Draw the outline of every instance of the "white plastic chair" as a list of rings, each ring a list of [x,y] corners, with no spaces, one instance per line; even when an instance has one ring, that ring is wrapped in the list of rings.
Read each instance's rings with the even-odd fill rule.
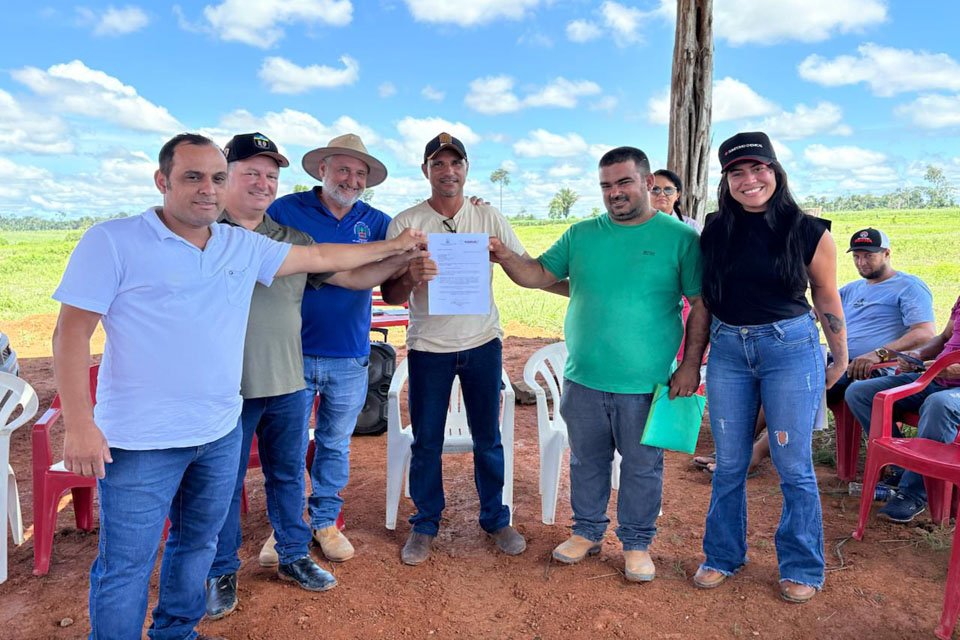
[[[563,455],[569,444],[566,425],[559,410],[564,378],[564,368],[568,353],[565,342],[561,341],[541,348],[531,355],[524,368],[523,377],[525,383],[534,390],[536,396],[540,465],[539,487],[542,504],[542,523],[550,525],[554,524]],[[621,455],[615,451],[611,480],[611,488],[618,491]],[[538,375],[543,379],[549,391],[550,401],[548,406],[546,393],[536,379]]]
[[[412,444],[414,439],[410,425],[402,425],[400,407],[400,395],[408,376],[408,364],[405,358],[396,369],[388,393],[386,510],[385,525],[387,529],[395,530],[401,491],[409,498],[409,472]],[[510,509],[512,525],[513,509],[514,446],[514,425],[515,395],[506,371],[502,371],[501,412],[500,424],[502,445],[504,450],[504,472],[503,503]],[[459,377],[454,377],[445,428],[443,454],[472,452],[473,444],[461,391]]]
[[[7,580],[7,541],[6,524],[9,520],[13,543],[17,545],[23,544],[24,536],[21,509],[15,474],[9,462],[10,437],[15,430],[32,419],[38,409],[38,401],[35,391],[28,383],[16,376],[0,371],[0,426],[0,465],[0,518],[3,525],[0,529],[0,585]],[[18,417],[8,423],[11,415],[17,407],[22,407],[22,412]]]

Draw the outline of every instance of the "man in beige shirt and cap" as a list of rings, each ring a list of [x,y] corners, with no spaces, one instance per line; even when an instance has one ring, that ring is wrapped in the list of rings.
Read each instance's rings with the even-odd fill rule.
[[[329,561],[344,562],[354,555],[354,548],[335,525],[343,503],[338,493],[347,485],[349,474],[349,444],[358,416],[364,405],[367,392],[372,298],[371,289],[353,290],[329,284],[318,289],[305,288],[302,305],[302,341],[305,381],[307,389],[303,429],[307,430],[314,399],[319,396],[314,439],[316,451],[310,471],[312,491],[308,500],[310,525],[314,538]],[[290,194],[276,200],[267,211],[276,222],[304,232],[320,243],[366,243],[385,239],[390,217],[360,199],[366,189],[382,183],[388,175],[384,164],[369,154],[359,135],[345,134],[332,139],[327,146],[309,151],[302,159],[303,169],[322,184],[308,191]]]

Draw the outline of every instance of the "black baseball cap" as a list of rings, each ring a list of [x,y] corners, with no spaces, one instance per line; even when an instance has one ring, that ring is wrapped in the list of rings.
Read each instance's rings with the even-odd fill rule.
[[[721,166],[721,171],[725,171],[727,167],[736,162],[746,160],[751,160],[765,164],[769,164],[778,161],[772,144],[768,136],[762,132],[741,132],[723,142],[719,149],[719,158]]]
[[[442,150],[450,148],[459,154],[466,161],[467,155],[463,142],[444,131],[427,143],[424,153],[424,164]]]
[[[890,242],[888,236],[882,231],[872,228],[868,228],[855,232],[850,239],[850,247],[846,253],[857,250],[863,250],[873,252],[877,252],[886,250],[890,248]]]
[[[263,134],[257,132],[253,133],[235,135],[223,149],[228,163],[246,159],[259,155],[265,155],[275,160],[280,167],[289,167],[289,161],[280,153],[276,144]]]

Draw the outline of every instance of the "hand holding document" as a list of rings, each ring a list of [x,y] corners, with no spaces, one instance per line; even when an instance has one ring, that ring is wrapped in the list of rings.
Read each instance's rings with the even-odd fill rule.
[[[485,234],[469,234],[442,233],[428,235],[428,247],[431,257],[437,265],[437,276],[429,283],[428,298],[430,315],[453,315],[488,314],[490,310],[490,266],[488,246],[490,238]]]

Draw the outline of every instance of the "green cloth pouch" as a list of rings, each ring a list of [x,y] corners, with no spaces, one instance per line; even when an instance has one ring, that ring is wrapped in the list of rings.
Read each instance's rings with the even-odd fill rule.
[[[653,398],[641,440],[643,445],[693,454],[695,450],[707,399],[699,394],[688,397],[679,397],[669,400],[669,385],[657,384],[653,394]]]

